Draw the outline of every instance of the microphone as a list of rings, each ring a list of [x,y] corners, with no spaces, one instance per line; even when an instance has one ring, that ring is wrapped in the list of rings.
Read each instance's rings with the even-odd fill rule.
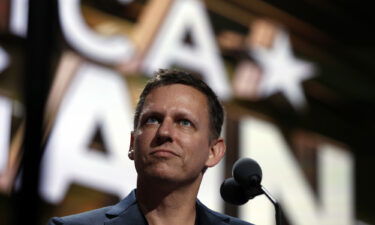
[[[263,193],[260,187],[262,176],[262,172],[260,167],[258,163],[252,159],[248,158],[241,158],[235,162],[232,170],[233,178],[225,179],[220,188],[220,193],[223,199],[230,204],[239,205],[245,204],[248,200],[253,198]]]
[[[245,190],[233,179],[235,178],[227,178],[229,179],[225,179],[220,188],[220,193],[223,199],[230,204],[239,205],[245,204],[249,199],[249,196],[246,195]]]
[[[231,204],[240,205],[245,204],[248,200],[253,198],[259,195],[264,194],[271,201],[275,208],[275,215],[276,225],[281,225],[281,209],[279,204],[275,198],[261,185],[262,177],[262,171],[258,163],[252,159],[248,158],[241,158],[234,163],[232,171],[233,178],[225,179],[220,188],[220,193],[223,199],[227,202]]]
[[[238,205],[242,205],[249,201],[248,200],[253,198],[258,195],[262,194],[261,190],[258,188],[251,187],[246,189],[241,185],[233,178],[227,178],[229,179],[225,179],[220,188],[220,192],[221,196],[224,200],[225,201],[231,204]]]
[[[247,189],[250,188],[255,188],[259,187],[262,179],[262,171],[258,163],[254,160],[250,158],[241,158],[235,162],[232,172],[234,179],[241,185]]]

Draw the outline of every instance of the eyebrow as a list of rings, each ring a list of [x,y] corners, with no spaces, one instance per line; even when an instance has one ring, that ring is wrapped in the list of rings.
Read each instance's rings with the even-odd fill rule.
[[[151,110],[149,110],[143,113],[143,111],[140,116],[140,120],[142,123],[142,121],[145,117],[154,116],[159,117],[163,117],[163,113],[157,111]]]
[[[173,113],[173,118],[181,119],[184,118],[190,120],[194,125],[198,125],[198,119],[191,115],[193,113],[188,112],[188,110],[181,109],[177,109],[179,110]],[[143,113],[141,113],[140,120],[141,125],[143,123],[145,118],[147,118],[151,116],[155,116],[159,118],[163,118],[165,116],[164,113],[154,109],[152,110],[147,110]]]

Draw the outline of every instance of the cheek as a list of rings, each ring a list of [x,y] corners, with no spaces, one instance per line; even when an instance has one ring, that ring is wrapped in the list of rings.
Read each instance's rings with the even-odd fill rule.
[[[144,131],[145,130],[141,130],[139,131],[138,131],[136,136],[135,137],[135,146],[137,149],[141,147],[147,146],[150,141],[152,140],[153,136],[152,131],[148,130]]]
[[[195,138],[188,137],[181,140],[182,144],[186,151],[189,151],[189,155],[190,155],[196,159],[194,160],[200,161],[200,159],[204,160],[205,157],[208,156],[209,143],[208,140],[205,139],[200,136],[197,135]]]

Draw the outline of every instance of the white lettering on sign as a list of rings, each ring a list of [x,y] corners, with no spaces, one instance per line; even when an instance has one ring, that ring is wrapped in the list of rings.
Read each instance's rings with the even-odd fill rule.
[[[220,98],[225,99],[231,97],[231,91],[226,73],[216,43],[213,32],[210,26],[205,8],[202,2],[197,0],[191,0],[187,1],[181,0],[175,0],[161,27],[158,34],[143,63],[143,67],[147,74],[151,75],[152,73],[160,68],[166,68],[177,65],[191,69],[201,73],[206,82],[213,88]],[[183,42],[187,32],[189,32],[193,43],[192,45]]]
[[[280,132],[275,126],[269,123],[252,118],[241,121],[241,157],[250,157],[258,161],[263,170],[263,185],[278,198],[283,208],[283,211],[291,224],[305,225],[320,224],[330,225],[334,224],[343,225],[349,225],[354,224],[353,193],[353,157],[346,151],[328,144],[319,147],[318,154],[318,180],[319,186],[318,190],[319,196],[315,196],[296,160],[287,145]],[[274,224],[274,210],[271,204],[263,197],[258,197],[240,209],[241,217],[256,224],[263,224],[265,225]]]
[[[28,16],[29,0],[13,0],[9,2],[12,4],[11,5],[10,12],[10,25],[9,23],[10,31],[14,34],[22,37],[26,37],[27,33],[28,20]]]
[[[7,166],[8,160],[9,150],[9,146],[11,127],[11,114],[12,108],[11,101],[8,99],[1,96],[0,97],[0,174],[2,174],[5,170]]]
[[[57,203],[62,200],[70,184],[74,182],[107,192],[116,194],[120,197],[124,197],[129,191],[135,187],[136,175],[133,164],[127,157],[130,139],[130,132],[132,128],[132,109],[127,87],[119,74],[99,66],[84,63],[80,68],[65,95],[49,140],[47,144],[42,164],[43,168],[41,186],[41,193],[48,202]],[[89,146],[97,126],[100,125],[107,150],[106,154],[96,151],[90,151]]]
[[[10,61],[8,53],[0,46],[0,73],[9,66]]]
[[[103,63],[116,64],[129,60],[133,56],[134,46],[130,40],[123,36],[115,36],[105,37],[91,30],[84,21],[84,19],[81,14],[80,5],[80,0],[59,0],[59,9],[60,21],[63,33],[67,41],[78,51],[89,58]]]

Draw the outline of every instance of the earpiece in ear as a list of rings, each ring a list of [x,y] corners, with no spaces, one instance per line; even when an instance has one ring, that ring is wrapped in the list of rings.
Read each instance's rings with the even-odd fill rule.
[[[134,150],[132,149],[130,149],[128,153],[128,155],[129,159],[134,160]]]

